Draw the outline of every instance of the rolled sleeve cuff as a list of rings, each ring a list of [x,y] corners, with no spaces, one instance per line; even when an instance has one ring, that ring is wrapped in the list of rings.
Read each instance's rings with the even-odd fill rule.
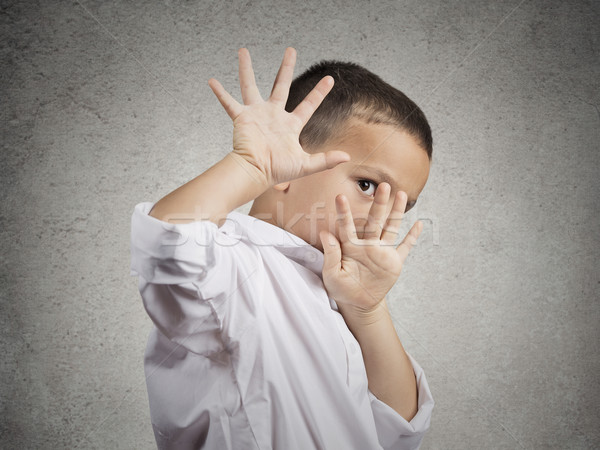
[[[417,449],[420,445],[425,433],[428,429],[430,425],[430,421],[434,404],[430,389],[423,370],[419,364],[407,353],[415,374],[418,392],[418,409],[417,413],[410,422],[405,419],[392,408],[380,400],[370,391],[368,391],[379,440],[380,443],[384,449]]]
[[[218,226],[210,221],[194,222],[183,224],[170,224],[148,215],[154,204],[150,202],[143,202],[136,205],[131,220],[131,258],[130,275],[135,276],[139,275],[149,282],[161,284],[175,284],[196,279],[202,279],[206,274],[207,268],[214,264],[215,250],[213,243]]]

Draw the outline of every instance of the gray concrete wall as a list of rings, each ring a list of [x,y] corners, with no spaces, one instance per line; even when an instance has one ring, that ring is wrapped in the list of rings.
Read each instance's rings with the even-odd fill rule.
[[[298,49],[297,74],[319,59],[334,58],[359,62],[408,93],[426,112],[434,130],[434,160],[428,185],[407,220],[427,219],[427,227],[390,296],[390,305],[403,343],[425,368],[437,405],[423,449],[599,448],[600,444],[599,269],[600,3],[594,1],[520,0],[487,1],[223,2],[184,1],[132,2],[78,0],[74,1],[2,1],[0,20],[2,61],[1,82],[1,281],[0,444],[2,448],[153,448],[141,356],[151,324],[142,307],[135,280],[129,276],[129,224],[135,203],[156,200],[221,159],[230,148],[231,124],[206,82],[213,75],[237,96],[237,48],[249,47],[262,91],[267,95],[286,46]]]

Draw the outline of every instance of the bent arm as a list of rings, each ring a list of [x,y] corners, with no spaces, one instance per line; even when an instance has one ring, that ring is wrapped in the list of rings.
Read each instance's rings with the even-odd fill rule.
[[[399,413],[405,420],[410,421],[418,411],[417,385],[412,365],[406,353],[396,332],[384,298],[378,308],[367,315],[360,315],[340,305],[340,311],[349,328],[359,343],[361,348],[366,369],[369,389],[376,397]]]
[[[333,150],[326,153],[306,153],[300,145],[299,136],[304,126],[333,86],[333,78],[329,76],[323,78],[290,114],[284,109],[292,79],[296,55],[295,50],[287,48],[270,97],[265,101],[261,98],[256,85],[249,54],[246,49],[239,49],[240,84],[244,105],[239,104],[216,79],[209,80],[209,85],[232,120],[234,127],[232,152],[208,170],[161,199],[150,212],[151,216],[163,221],[193,221],[208,220],[218,224],[232,210],[256,198],[270,187],[281,182],[287,181],[331,168],[350,159],[348,153]]]
[[[156,203],[149,214],[162,221],[184,223],[204,220],[208,220],[218,225],[234,209],[256,198],[268,188],[268,184],[259,170],[237,154],[230,152],[220,161],[203,173],[170,193]]]

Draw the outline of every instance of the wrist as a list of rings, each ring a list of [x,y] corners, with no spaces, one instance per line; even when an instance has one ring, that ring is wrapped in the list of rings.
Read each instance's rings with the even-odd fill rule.
[[[266,191],[270,186],[266,174],[240,154],[233,151],[227,154],[220,162],[224,167],[227,174],[227,182],[224,190],[228,193],[227,198],[230,204],[228,210],[230,211],[256,198]]]
[[[371,307],[365,308],[349,304],[338,303],[338,308],[340,313],[343,317],[349,327],[360,327],[371,326],[385,320],[389,320],[390,318],[385,297],[375,305]]]
[[[248,157],[234,150],[229,152],[224,159],[229,159],[235,163],[241,170],[239,174],[247,177],[252,185],[251,188],[259,190],[262,193],[273,185],[272,184],[266,170],[256,161],[252,157]]]

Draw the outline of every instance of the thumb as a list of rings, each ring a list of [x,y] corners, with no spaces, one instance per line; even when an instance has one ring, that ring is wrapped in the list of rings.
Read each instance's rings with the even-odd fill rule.
[[[341,270],[341,262],[342,254],[339,242],[333,234],[325,230],[321,230],[319,235],[323,248],[324,255],[323,272],[333,270],[337,271]]]
[[[305,158],[303,163],[300,177],[335,167],[339,164],[345,162],[350,161],[351,158],[349,154],[343,151],[335,150],[325,152],[321,152],[313,154],[305,153]]]

